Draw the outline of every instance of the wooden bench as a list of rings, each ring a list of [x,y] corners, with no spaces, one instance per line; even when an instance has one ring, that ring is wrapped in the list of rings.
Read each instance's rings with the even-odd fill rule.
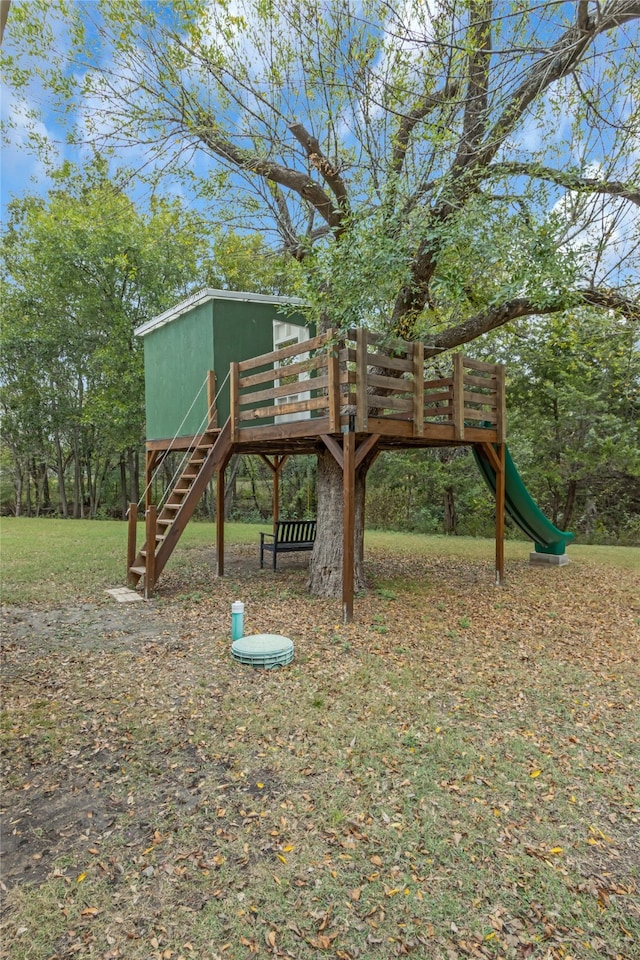
[[[263,568],[265,551],[273,553],[273,571],[276,567],[277,554],[283,553],[313,550],[316,534],[316,520],[286,520],[275,523],[274,533],[260,533],[260,568]],[[266,542],[266,538],[270,538],[271,542]]]

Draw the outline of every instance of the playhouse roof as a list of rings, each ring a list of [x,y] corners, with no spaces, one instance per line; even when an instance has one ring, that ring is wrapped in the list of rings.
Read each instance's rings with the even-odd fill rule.
[[[304,305],[304,301],[298,298],[267,295],[257,293],[243,292],[205,288],[189,297],[163,313],[145,322],[134,330],[135,335],[142,336],[170,322],[191,309],[210,300],[229,300],[280,305],[300,306]]]

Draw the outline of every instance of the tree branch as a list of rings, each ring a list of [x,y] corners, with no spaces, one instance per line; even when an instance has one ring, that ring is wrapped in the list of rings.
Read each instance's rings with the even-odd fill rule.
[[[640,17],[640,0],[609,0],[597,19],[588,16],[587,3],[582,0],[578,5],[577,20],[550,49],[547,53],[534,63],[524,80],[509,98],[509,102],[489,132],[484,147],[477,153],[476,162],[485,167],[494,157],[506,138],[513,130],[532,101],[552,84],[570,73],[597,36],[634,19]]]
[[[513,161],[504,161],[490,166],[487,172],[487,176],[525,176],[535,179],[547,180],[570,190],[588,194],[601,193],[622,198],[640,206],[640,184],[629,185],[618,181],[612,181],[602,180],[595,177],[585,177],[569,170],[561,170],[536,164]]]
[[[235,145],[217,132],[215,122],[212,117],[203,111],[199,111],[194,131],[204,144],[214,153],[241,170],[254,173],[266,180],[271,181],[294,191],[304,200],[311,204],[334,231],[339,231],[343,222],[343,212],[336,208],[329,196],[320,185],[305,173],[281,165]]]
[[[569,308],[566,297],[560,298],[541,307],[525,297],[514,299],[490,308],[435,336],[430,346],[425,346],[425,355],[433,355],[464,344],[519,317],[557,313]],[[623,313],[627,318],[640,323],[640,302],[626,297],[613,290],[596,288],[575,291],[571,295],[573,306],[588,305]]]
[[[492,0],[474,1],[472,8],[472,18],[469,31],[472,50],[469,56],[468,82],[464,113],[462,134],[454,167],[466,167],[473,159],[486,130],[490,62],[492,45],[491,38]]]
[[[446,84],[444,88],[436,93],[426,94],[411,108],[404,113],[394,140],[394,146],[390,166],[391,172],[397,175],[401,173],[411,136],[415,127],[434,110],[446,103],[459,91],[459,84],[456,80]]]
[[[556,81],[571,72],[598,35],[640,17],[640,0],[611,0],[600,11],[597,18],[588,16],[588,6],[584,1],[578,4],[576,21],[548,51],[530,67],[523,81],[509,97],[508,102],[502,113],[473,151],[464,150],[464,131],[457,156],[445,178],[449,180],[449,188],[431,213],[433,223],[444,224],[465,201],[477,193],[486,175],[488,167],[531,103]],[[429,297],[429,284],[437,265],[437,254],[430,242],[423,239],[414,257],[409,281],[403,285],[394,305],[392,324],[397,333],[407,339],[412,339],[415,318],[423,308]]]
[[[319,172],[334,194],[341,209],[347,213],[349,207],[349,201],[345,183],[337,169],[331,164],[322,151],[318,140],[306,130],[302,124],[296,123],[289,126],[290,130],[304,148],[311,163]]]

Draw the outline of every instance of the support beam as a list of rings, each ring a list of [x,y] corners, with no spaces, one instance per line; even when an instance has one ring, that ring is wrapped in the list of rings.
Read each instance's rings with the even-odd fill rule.
[[[154,471],[158,457],[158,451],[146,449],[145,466],[145,509],[148,509],[152,501],[152,480]]]
[[[273,472],[273,520],[274,530],[279,518],[279,505],[280,501],[279,490],[279,478],[281,470],[288,458],[289,454],[280,455],[276,455],[273,463],[267,455],[260,453],[259,456]]]
[[[155,588],[156,552],[156,528],[157,511],[155,505],[151,504],[146,511],[146,546],[145,569],[144,594],[146,600],[153,597]]]
[[[506,459],[506,447],[505,443],[499,443],[496,448],[498,467],[496,471],[496,497],[495,538],[496,556],[495,560],[496,568],[496,585],[501,586],[504,582],[505,567],[504,546],[505,524],[505,503],[506,481],[505,469]]]
[[[338,442],[331,436],[324,434],[321,435],[321,439],[336,461],[342,470],[344,470],[344,461],[343,452]]]
[[[207,374],[207,399],[208,421],[207,429],[214,429],[218,427],[218,414],[216,400],[216,376],[214,370],[209,370]]]
[[[338,344],[331,342],[334,336],[334,331],[330,329],[327,333],[327,347],[328,405],[329,429],[331,433],[337,433],[340,428],[340,374],[338,352]]]
[[[225,510],[225,477],[226,461],[216,471],[216,547],[217,569],[217,577],[224,577],[224,532]]]
[[[355,432],[350,430],[343,435],[343,455],[344,459],[343,478],[343,564],[342,583],[343,623],[349,623],[353,618],[354,596],[354,571],[355,499]]]
[[[364,440],[358,445],[355,456],[355,468],[357,469],[365,458],[377,445],[380,439],[380,434],[372,434]]]
[[[127,564],[127,582],[130,587],[135,587],[136,583],[136,579],[131,572],[131,568],[134,564],[137,551],[137,526],[138,512],[136,503],[129,503],[127,516],[128,520]]]

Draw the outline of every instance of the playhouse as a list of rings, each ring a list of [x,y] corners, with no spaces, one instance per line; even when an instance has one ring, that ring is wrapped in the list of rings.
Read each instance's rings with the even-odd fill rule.
[[[279,471],[289,454],[315,454],[329,450],[343,475],[342,600],[345,623],[353,616],[354,578],[355,473],[360,464],[383,451],[415,447],[471,445],[478,465],[496,498],[496,582],[504,578],[504,511],[536,543],[532,559],[559,564],[567,561],[565,549],[573,535],[555,528],[530,497],[506,448],[505,367],[455,354],[434,363],[422,343],[385,338],[364,327],[341,332],[330,330],[317,335],[305,325],[299,300],[206,289],[135,330],[144,340],[147,421],[146,464],[146,541],[139,551],[136,544],[137,506],[130,506],[127,563],[129,585],[142,584],[149,597],[209,481],[215,477],[217,488],[216,538],[218,575],[224,573],[224,472],[233,453],[257,454],[272,468],[274,479],[274,522],[277,518]],[[158,461],[174,450],[183,457],[174,480],[160,504],[150,502],[151,477]]]

